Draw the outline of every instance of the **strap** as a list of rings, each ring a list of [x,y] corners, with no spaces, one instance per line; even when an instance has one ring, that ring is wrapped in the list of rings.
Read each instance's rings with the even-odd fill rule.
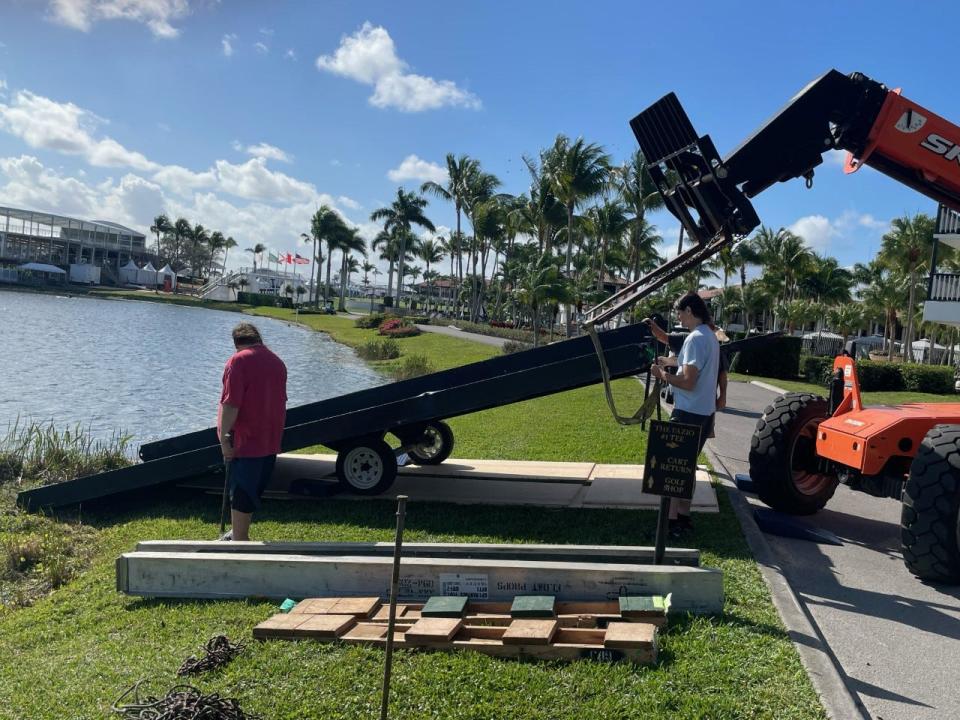
[[[615,404],[611,387],[609,370],[605,359],[605,355],[594,324],[587,324],[586,329],[591,338],[599,360],[606,401],[615,420],[622,425],[628,425],[642,424],[651,417],[655,410],[659,409],[659,395],[661,383],[658,379],[640,408],[631,416],[620,415]]]

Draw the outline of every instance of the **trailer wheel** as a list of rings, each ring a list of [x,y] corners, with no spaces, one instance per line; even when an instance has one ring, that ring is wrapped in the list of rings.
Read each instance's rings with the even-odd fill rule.
[[[835,492],[838,482],[835,474],[824,471],[816,452],[816,431],[819,423],[829,417],[829,407],[825,398],[808,393],[789,393],[780,397],[767,407],[757,425],[752,439],[749,456],[750,476],[761,500],[775,510],[798,515],[811,514],[824,507]]]
[[[422,465],[437,465],[442,463],[451,455],[454,445],[454,434],[448,424],[442,421],[436,421],[428,424],[424,431],[422,440],[413,447],[408,450],[408,455],[415,464]]]
[[[908,480],[904,489],[901,519],[901,542],[904,561],[911,573],[925,580],[953,583],[960,582],[960,484],[960,425],[936,425],[926,434],[911,465]]]
[[[337,457],[336,470],[338,481],[346,489],[354,493],[364,495],[374,495],[384,492],[393,484],[397,474],[397,464],[394,452],[383,439],[378,438],[358,441],[340,450]]]

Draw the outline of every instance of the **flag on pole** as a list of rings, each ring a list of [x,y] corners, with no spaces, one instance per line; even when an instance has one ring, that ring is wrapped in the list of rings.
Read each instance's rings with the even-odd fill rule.
[[[293,264],[294,260],[292,254],[288,252],[284,254],[283,254],[282,258],[284,263],[287,264]]]
[[[304,257],[299,255],[299,253],[294,253],[293,263],[298,265],[309,264],[310,261]]]
[[[271,263],[275,263],[279,262],[279,260],[277,256],[273,251],[269,251],[268,260]]]

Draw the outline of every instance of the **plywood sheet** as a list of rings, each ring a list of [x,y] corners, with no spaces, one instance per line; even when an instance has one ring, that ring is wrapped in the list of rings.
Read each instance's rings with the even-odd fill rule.
[[[554,619],[537,619],[519,618],[512,621],[501,637],[503,643],[518,645],[548,645],[558,629],[558,622]]]

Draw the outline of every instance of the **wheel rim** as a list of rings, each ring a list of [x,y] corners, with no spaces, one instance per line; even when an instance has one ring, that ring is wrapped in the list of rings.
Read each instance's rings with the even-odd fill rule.
[[[443,448],[443,437],[439,429],[432,425],[427,427],[423,434],[424,440],[417,444],[416,449],[416,455],[423,459],[432,459],[438,456],[441,452]]]
[[[347,453],[344,463],[344,474],[347,482],[353,487],[364,490],[374,488],[383,477],[383,463],[378,453],[367,447],[359,447],[351,450]]]
[[[790,456],[790,471],[794,486],[798,492],[804,495],[813,496],[819,494],[834,482],[834,476],[823,472],[818,466],[818,457],[816,451],[816,443],[817,429],[823,418],[813,418],[803,425],[792,441]]]

